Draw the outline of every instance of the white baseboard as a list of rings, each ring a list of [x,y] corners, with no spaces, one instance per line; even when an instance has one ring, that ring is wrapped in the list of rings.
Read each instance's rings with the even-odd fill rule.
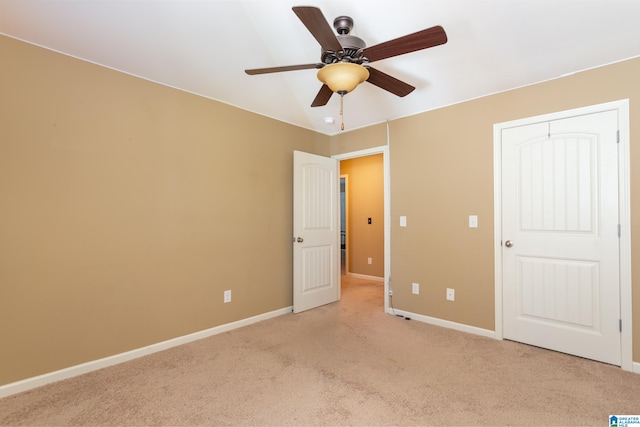
[[[379,282],[384,282],[384,277],[373,276],[355,273],[347,273],[348,276],[351,277],[359,279],[369,280]]]
[[[487,337],[497,339],[495,332],[493,331],[462,324],[445,320],[396,309],[387,309],[387,314],[398,315],[422,322],[451,329]],[[640,362],[633,362],[632,367],[632,372],[640,375]]]
[[[490,330],[467,325],[432,317],[396,309],[388,309],[386,313],[398,315],[425,323],[469,333],[496,339],[495,332]]]
[[[66,368],[45,374],[0,386],[0,398],[22,392],[54,382],[70,378],[100,369],[128,361],[157,352],[232,330],[292,312],[292,307],[284,308],[208,329],[154,344],[133,350]]]

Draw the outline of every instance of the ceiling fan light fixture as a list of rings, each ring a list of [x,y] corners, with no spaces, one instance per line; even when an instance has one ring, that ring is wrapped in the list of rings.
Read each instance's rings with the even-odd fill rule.
[[[317,76],[320,81],[325,84],[334,92],[343,95],[352,91],[361,83],[365,81],[369,78],[369,71],[363,66],[358,64],[346,62],[340,62],[332,64],[326,65],[318,71]]]

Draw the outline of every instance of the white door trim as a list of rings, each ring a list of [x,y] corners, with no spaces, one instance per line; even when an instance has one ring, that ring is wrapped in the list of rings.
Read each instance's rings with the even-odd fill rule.
[[[502,156],[501,141],[502,130],[506,128],[600,112],[614,110],[618,110],[619,148],[619,219],[621,227],[620,246],[620,290],[622,330],[621,337],[621,369],[633,372],[632,324],[632,313],[631,248],[630,176],[629,130],[629,99],[617,101],[511,121],[494,124],[494,265],[495,287],[495,337],[503,340],[503,312],[502,308],[503,300],[501,230],[502,232],[502,169],[501,160]]]
[[[383,154],[384,190],[384,296],[384,308],[385,312],[390,313],[389,303],[388,299],[389,291],[390,265],[390,231],[391,227],[390,208],[390,178],[389,155],[389,147],[387,145],[341,154],[330,156],[338,161],[378,154]]]

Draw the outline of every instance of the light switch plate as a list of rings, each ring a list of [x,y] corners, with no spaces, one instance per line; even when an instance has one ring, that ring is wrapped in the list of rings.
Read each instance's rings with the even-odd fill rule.
[[[477,215],[470,215],[469,218],[469,228],[477,228],[478,226],[478,219]]]
[[[407,225],[407,220],[406,216],[400,216],[400,227],[406,227]]]

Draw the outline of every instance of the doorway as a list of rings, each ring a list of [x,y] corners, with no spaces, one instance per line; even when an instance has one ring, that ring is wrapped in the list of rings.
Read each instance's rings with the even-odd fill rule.
[[[382,153],[340,161],[340,169],[341,181],[344,185],[344,190],[340,197],[345,201],[341,211],[341,237],[344,250],[344,262],[343,276],[354,277],[375,281],[382,282],[384,277],[384,202],[383,179],[383,162]]]
[[[341,215],[340,240],[343,265],[341,279],[348,280],[371,280],[383,282],[384,304],[385,312],[389,311],[388,291],[389,263],[389,196],[388,185],[389,179],[388,156],[388,147],[384,146],[339,155],[331,156],[340,161],[340,174],[341,190],[340,195]],[[379,168],[376,178],[371,178],[371,169]]]

